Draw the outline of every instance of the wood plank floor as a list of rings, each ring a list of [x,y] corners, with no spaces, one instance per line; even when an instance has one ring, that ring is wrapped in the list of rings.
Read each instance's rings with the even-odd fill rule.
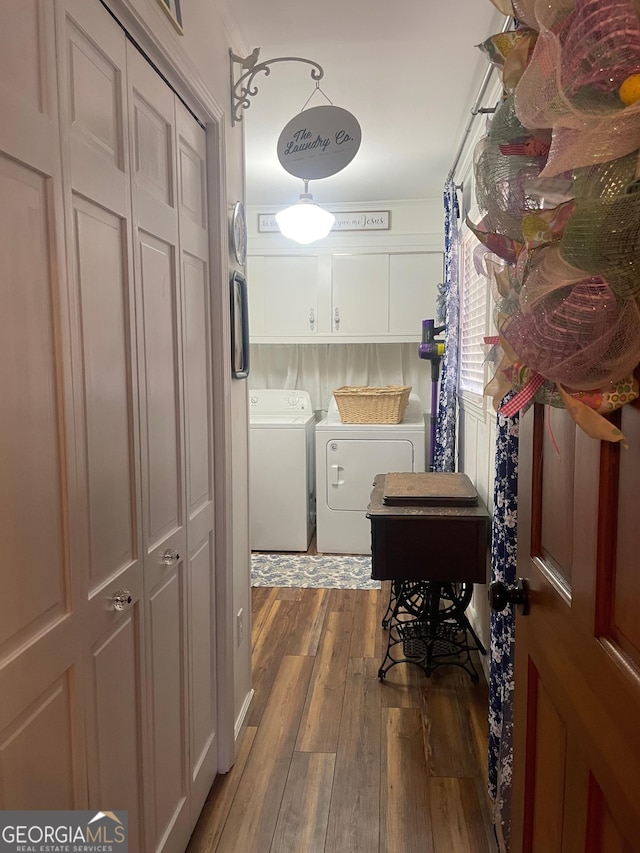
[[[386,584],[381,591],[256,588],[252,590],[253,681],[255,694],[233,769],[216,779],[186,853],[496,853],[486,788],[487,688],[484,679],[475,687],[467,674],[457,667],[440,667],[428,679],[417,666],[401,664],[392,668],[383,683],[377,677],[387,633],[380,626],[389,598]]]

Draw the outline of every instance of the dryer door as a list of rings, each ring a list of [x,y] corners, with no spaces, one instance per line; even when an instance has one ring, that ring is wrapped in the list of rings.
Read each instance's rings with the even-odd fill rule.
[[[369,503],[375,474],[391,472],[410,472],[414,470],[414,449],[412,441],[399,439],[387,440],[379,440],[331,439],[326,444],[326,466],[327,504],[331,510],[365,511]]]

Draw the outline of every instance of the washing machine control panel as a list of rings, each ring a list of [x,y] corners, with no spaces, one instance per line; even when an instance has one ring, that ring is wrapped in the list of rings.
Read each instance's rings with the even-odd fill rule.
[[[312,408],[310,396],[307,391],[289,390],[261,389],[259,390],[251,390],[249,395],[251,412],[255,414],[306,414],[312,412]]]

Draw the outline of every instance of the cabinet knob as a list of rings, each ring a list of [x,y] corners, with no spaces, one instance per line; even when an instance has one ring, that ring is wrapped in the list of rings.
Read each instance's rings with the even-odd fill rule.
[[[337,332],[339,330],[340,322],[340,315],[339,310],[340,309],[336,308],[334,314],[334,327]]]
[[[313,307],[311,308],[310,309],[309,316],[309,320],[310,330],[313,331],[315,326],[315,312]]]

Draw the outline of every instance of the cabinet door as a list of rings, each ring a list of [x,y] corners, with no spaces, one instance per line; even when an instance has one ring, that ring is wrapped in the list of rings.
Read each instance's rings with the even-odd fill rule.
[[[443,256],[441,252],[390,254],[389,283],[389,334],[421,334],[421,319],[435,318],[437,289],[438,283],[442,280],[443,270]]]
[[[317,330],[318,256],[252,256],[248,262],[247,273],[251,336],[270,335],[289,335],[314,336]]]
[[[335,255],[332,260],[332,332],[337,335],[365,335],[386,333],[388,328],[388,308],[389,255],[385,254],[371,254],[369,255]]]

